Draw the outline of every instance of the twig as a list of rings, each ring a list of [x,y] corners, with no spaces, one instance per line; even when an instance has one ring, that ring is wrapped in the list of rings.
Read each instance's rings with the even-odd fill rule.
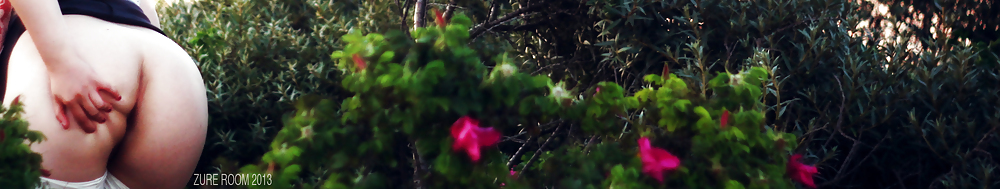
[[[852,173],[852,172],[857,170],[861,166],[856,166],[852,168],[844,174],[840,174],[846,164],[850,160],[852,155],[856,150],[859,143],[855,143],[852,147],[852,149],[838,171],[837,175],[831,180],[819,185],[819,188],[824,188],[824,186],[830,185],[844,178],[843,175],[847,175]],[[874,152],[880,145],[889,135],[886,135],[877,143],[869,153],[869,154],[864,157],[858,164],[865,162]]]
[[[835,128],[836,128],[839,133],[843,136],[855,142],[855,143],[859,142],[857,140],[844,134],[842,130],[841,125],[844,115],[843,116],[844,108],[846,105],[846,97],[844,93],[843,86],[839,78],[840,77],[834,76],[837,82],[838,82],[838,86],[840,90],[842,99],[841,103],[840,112],[838,118],[838,120]]]
[[[488,31],[521,31],[532,30],[537,29],[538,26],[541,26],[543,22],[534,22],[536,23],[532,23],[520,25],[499,25],[492,27],[493,28]]]
[[[470,30],[470,41],[472,41],[482,34],[483,32],[496,26],[504,23],[527,12],[534,11],[534,10],[542,8],[545,3],[545,1],[532,5],[528,7],[523,8],[516,11],[508,14],[501,18],[496,20],[487,22],[476,27]],[[417,1],[423,1],[419,0]]]
[[[399,0],[396,0],[397,5],[400,6],[401,12],[401,18],[402,22],[401,23],[400,30],[404,31],[406,35],[405,36],[409,37],[410,35],[406,20],[408,13],[408,8],[411,1],[412,0],[404,0],[404,2],[401,6],[399,3]]]
[[[904,189],[906,189],[905,183],[903,182],[903,178],[899,175],[898,171],[894,170],[893,172],[899,182],[900,186]]]
[[[980,148],[980,145],[984,143],[988,137],[992,135],[990,134],[995,132],[994,131],[999,127],[995,126],[990,130],[990,131],[985,134],[973,149],[972,152],[981,152],[986,154],[992,157],[992,154],[989,153],[985,151]],[[968,159],[969,157],[972,153],[966,153],[963,157],[963,159]]]
[[[511,169],[515,168],[511,166],[515,165],[513,163],[523,154],[525,150],[527,145],[535,138],[534,136],[530,136],[515,153],[508,162],[506,166]]]
[[[589,153],[589,150],[591,146],[595,143],[595,140],[597,140],[598,135],[593,135],[588,141],[584,148],[583,152],[586,154],[587,153]]]
[[[492,0],[491,3],[490,11],[485,21],[485,23],[488,23],[492,21],[498,11],[499,8],[498,3],[499,5],[499,0]]]
[[[560,124],[556,129],[550,136],[550,137],[546,139],[546,141],[541,145],[539,147],[529,160],[525,164],[523,168],[522,166],[521,172],[523,172],[527,170],[538,158],[540,153],[542,153],[542,152],[549,142],[550,143],[553,138],[555,138],[555,135],[562,129],[562,125]]]
[[[423,163],[421,159],[422,159],[416,146],[416,142],[415,141],[410,143],[410,147],[412,151],[412,154],[414,162],[414,166],[413,181],[415,188],[420,189],[424,188],[423,185],[422,179],[421,179]]]

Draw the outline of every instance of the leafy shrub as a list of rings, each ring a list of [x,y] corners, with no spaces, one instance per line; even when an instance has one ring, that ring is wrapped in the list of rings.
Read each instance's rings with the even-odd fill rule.
[[[0,119],[0,162],[4,162],[0,166],[0,186],[15,188],[34,188],[40,184],[40,176],[45,173],[41,166],[42,159],[41,155],[30,150],[30,145],[45,140],[45,136],[39,131],[28,130],[28,122],[20,117],[23,112],[22,105],[18,101],[18,97],[14,97],[13,102],[10,107],[0,107],[0,115],[2,115],[2,119]]]
[[[348,44],[343,51],[334,52],[331,56],[339,61],[338,67],[344,71],[342,86],[355,95],[340,102],[315,97],[299,102],[298,109],[279,133],[260,164],[247,166],[241,169],[244,173],[273,173],[277,188],[377,188],[409,186],[410,178],[419,186],[434,188],[474,188],[548,186],[567,188],[624,186],[631,188],[653,188],[659,186],[761,188],[788,188],[792,186],[785,174],[788,154],[795,144],[785,145],[783,141],[795,141],[795,136],[763,128],[762,81],[768,77],[767,69],[757,67],[735,75],[720,73],[710,84],[712,90],[701,93],[688,87],[687,82],[671,74],[667,80],[656,74],[645,77],[652,85],[633,96],[625,96],[621,87],[613,83],[600,83],[589,96],[576,96],[561,83],[555,84],[546,76],[531,76],[516,69],[508,59],[501,57],[492,71],[487,71],[472,49],[467,47],[469,19],[459,14],[448,25],[438,16],[438,26],[414,29],[409,37],[398,31],[384,35],[349,33],[342,38]],[[456,127],[466,116],[480,120],[503,134],[540,127],[534,123],[557,119],[581,123],[580,127],[567,130],[595,138],[585,143],[561,142],[554,151],[533,155],[527,161],[512,165],[506,160],[522,152],[503,152],[483,147],[481,159],[478,155],[466,156],[457,148]],[[638,173],[646,166],[635,147],[640,136],[653,136],[655,148],[666,147],[679,156],[683,165],[660,186],[654,173],[641,178]],[[622,120],[624,114],[639,107],[647,115],[638,121]],[[545,144],[554,137],[567,142],[575,139],[555,136],[563,125],[557,125]],[[413,154],[415,161],[411,163],[407,154]],[[627,129],[623,123],[635,123]],[[734,110],[730,120],[728,108]]]
[[[997,83],[1000,79],[995,41],[980,40],[970,46],[960,43],[959,37],[979,35],[960,32],[951,37],[927,37],[927,33],[896,32],[900,39],[916,35],[925,48],[915,51],[876,34],[900,28],[865,25],[872,20],[899,20],[910,16],[872,17],[873,3],[837,0],[749,1],[549,0],[536,1],[458,1],[459,11],[470,15],[471,23],[491,22],[499,25],[473,24],[470,47],[478,50],[480,60],[489,60],[500,51],[511,50],[511,55],[480,63],[487,66],[481,77],[487,77],[505,63],[536,76],[544,75],[564,82],[547,87],[577,88],[571,93],[589,96],[605,80],[621,85],[622,100],[648,87],[640,80],[665,66],[707,99],[716,99],[709,84],[713,73],[755,66],[767,68],[769,75],[761,89],[764,104],[760,105],[764,129],[794,133],[799,138],[786,141],[809,162],[816,162],[821,174],[816,178],[821,187],[846,187],[857,186],[923,188],[930,187],[962,188],[1000,185],[994,151],[1000,151],[998,136]],[[386,33],[385,38],[407,18],[393,1],[290,1],[270,2],[249,0],[206,3],[161,9],[167,31],[199,61],[209,83],[213,131],[198,173],[210,172],[214,157],[240,160],[221,167],[238,167],[257,160],[260,154],[285,144],[270,140],[282,123],[279,119],[302,94],[318,94],[334,105],[360,93],[341,89],[340,71],[351,75],[350,66],[336,68],[326,54],[342,47],[339,38],[353,28],[361,33]],[[497,145],[502,154],[513,155],[505,166],[516,170],[559,162],[587,168],[565,182],[586,178],[588,185],[602,180],[595,167],[627,175],[629,167],[583,163],[579,160],[549,161],[550,154],[584,156],[571,148],[575,143],[590,154],[632,146],[626,135],[612,133],[626,126],[620,117],[653,125],[652,114],[608,104],[580,109],[573,108],[599,97],[575,98],[576,106],[545,109],[546,98],[530,97],[548,92],[531,77],[514,76],[520,88],[486,87],[480,97],[468,96],[454,100],[494,99],[498,101],[459,105],[458,109],[482,108],[476,118],[510,136]],[[404,185],[413,171],[388,167],[365,167],[357,183]],[[293,113],[291,119],[335,125],[340,143],[360,145],[376,136],[356,129],[357,123],[333,123],[325,118],[305,118]],[[349,110],[319,104],[319,96],[294,109],[298,112],[309,110],[339,117]],[[288,177],[288,183],[321,183],[325,168],[303,166],[303,178]],[[395,160],[398,167],[413,160],[412,150],[396,149],[379,160]],[[441,129],[460,115],[419,118]],[[633,157],[602,152],[603,157],[585,162],[625,162]],[[402,145],[414,142],[398,133],[381,145]],[[739,111],[734,107],[703,104],[712,117],[722,108]],[[388,98],[399,92],[367,93],[371,99]],[[506,105],[513,98],[517,107],[509,112],[494,113]],[[391,48],[397,59],[415,48]],[[440,155],[421,150],[424,164]],[[400,71],[388,68],[384,68],[394,84]],[[374,53],[364,56],[373,66],[380,63]],[[544,185],[526,180],[509,185]],[[655,146],[674,145],[654,137]],[[239,14],[246,10],[260,10],[258,15]],[[587,116],[588,111],[615,113]],[[271,73],[271,81],[256,80]],[[416,146],[434,146],[428,142],[418,142]],[[525,102],[526,116],[518,114]],[[262,33],[244,38],[243,33]],[[564,109],[557,115],[545,112]],[[497,21],[512,14],[514,19]],[[286,125],[305,124],[285,121]],[[496,14],[489,13],[495,3]],[[490,172],[500,178],[502,172]]]
[[[206,83],[209,106],[210,130],[203,155],[196,173],[235,173],[239,165],[259,160],[282,123],[282,116],[293,109],[291,102],[307,94],[312,94],[336,97],[340,96],[336,71],[328,54],[340,46],[339,37],[354,27],[364,31],[377,25],[394,28],[385,23],[358,18],[361,13],[376,15],[385,9],[362,9],[362,6],[370,6],[383,2],[328,1],[308,0],[279,1],[257,0],[229,0],[225,1],[203,1],[159,6],[158,12],[161,18],[163,30],[195,59]],[[397,21],[398,19],[376,19],[380,21]]]
[[[614,1],[595,0],[584,3],[577,1],[548,1],[538,14],[521,19],[510,27],[531,26],[537,29],[527,31],[509,30],[501,34],[510,35],[519,56],[530,60],[546,70],[539,73],[584,84],[613,79],[630,91],[640,91],[639,77],[659,69],[662,61],[679,76],[701,82],[712,78],[701,74],[750,66],[766,66],[772,74],[765,86],[765,119],[768,126],[800,136],[798,152],[806,154],[806,161],[817,162],[821,173],[817,180],[823,187],[847,187],[856,186],[922,188],[933,187],[960,188],[998,186],[997,158],[989,152],[1000,151],[997,129],[998,80],[997,41],[984,40],[979,34],[990,32],[957,32],[951,37],[942,35],[946,30],[967,31],[960,22],[971,23],[966,27],[980,27],[991,22],[974,22],[970,20],[936,25],[925,24],[921,30],[934,26],[938,37],[931,38],[929,33],[917,34],[900,29],[903,19],[917,16],[903,15],[876,17],[871,14],[875,6],[868,2],[829,0],[759,1],[668,1],[636,0]],[[989,2],[950,2],[941,5],[959,7],[955,10],[916,7],[923,12],[945,12],[940,17],[950,19],[968,18],[965,7],[976,7],[975,11],[989,10]],[[906,42],[892,42],[912,38],[926,45],[919,49],[909,48]],[[980,41],[971,45],[962,44],[957,36],[978,37]],[[897,34],[892,39],[876,35],[889,30]],[[896,21],[894,25],[869,24],[882,20]],[[931,1],[902,1],[906,3],[930,5]],[[560,22],[562,17],[573,17],[574,23]],[[898,7],[892,10],[905,13],[908,7]],[[708,86],[700,85],[698,90],[705,90]],[[934,15],[918,15],[929,19]],[[988,11],[980,14],[993,15]]]

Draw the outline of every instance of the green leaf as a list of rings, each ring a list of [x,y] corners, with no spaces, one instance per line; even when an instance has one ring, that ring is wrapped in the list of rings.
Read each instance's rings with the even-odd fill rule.
[[[728,82],[730,78],[729,79],[729,74],[725,73],[720,73],[720,74],[716,76],[716,77],[709,81],[709,87],[712,88],[713,88],[726,85]]]
[[[705,108],[701,106],[697,106],[696,108],[695,106],[694,112],[702,118],[709,118],[710,120],[710,116],[708,112]]]
[[[679,99],[681,100],[678,100],[673,103],[673,107],[677,109],[681,112],[686,112],[687,110],[687,106],[691,104],[692,103],[688,100],[684,99]]]
[[[745,188],[742,183],[739,182],[735,180],[729,180],[726,184],[725,189],[745,189]]]
[[[735,127],[731,127],[730,131],[739,139],[742,140],[746,140],[746,136],[744,134],[740,129]]]
[[[658,75],[654,74],[650,74],[645,76],[644,77],[644,81],[656,85],[662,85],[663,81],[663,78]]]

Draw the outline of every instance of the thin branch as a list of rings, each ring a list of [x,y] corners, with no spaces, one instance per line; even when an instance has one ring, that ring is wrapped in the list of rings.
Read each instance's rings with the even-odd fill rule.
[[[825,188],[825,186],[831,185],[846,177],[843,175],[848,175],[857,170],[861,167],[860,164],[864,162],[871,157],[875,150],[881,145],[884,140],[888,138],[889,135],[885,135],[873,148],[858,164],[860,166],[855,166],[848,171],[843,173],[846,174],[841,174],[843,170],[853,154],[856,150],[859,143],[855,142],[853,146],[852,144],[852,149],[849,153],[846,160],[843,162],[834,178],[834,179],[828,181],[824,183],[819,185],[819,188]]]
[[[538,26],[541,26],[543,22],[537,22],[533,23],[520,25],[513,26],[515,25],[498,25],[489,30],[490,31],[523,31],[534,30],[538,28]]]
[[[488,23],[492,21],[498,11],[499,7],[499,0],[495,0],[491,1],[490,11],[485,21],[485,23]]]
[[[516,11],[508,14],[501,18],[493,21],[489,21],[474,28],[470,30],[470,42],[476,38],[486,31],[496,26],[504,23],[518,17],[522,14],[542,8],[544,4],[544,1],[532,5],[528,7],[523,8]]]
[[[527,145],[535,138],[534,136],[530,136],[515,153],[508,162],[507,165],[508,168],[513,169],[513,163],[523,154],[525,150]]]
[[[400,5],[399,0],[396,0],[397,5],[400,6],[401,11],[400,18],[401,16],[401,21],[400,30],[404,31],[404,32],[408,38],[410,35],[410,31],[407,22],[406,22],[409,9],[409,5],[411,1],[412,0],[404,0],[404,4]]]
[[[598,135],[593,135],[588,141],[584,148],[583,152],[584,152],[585,154],[590,152],[589,151],[590,148],[595,142],[598,138]]]
[[[409,147],[411,147],[414,164],[413,183],[415,187],[415,188],[420,189],[424,188],[423,185],[422,179],[421,179],[423,171],[422,169],[423,165],[422,158],[420,155],[416,146],[416,142],[411,142]]]
[[[843,133],[841,126],[843,118],[845,117],[844,112],[844,108],[846,105],[846,98],[842,83],[841,82],[839,78],[840,77],[834,76],[837,82],[838,82],[838,86],[840,90],[842,99],[841,103],[840,112],[839,114],[837,123],[835,127],[837,131],[838,132],[843,136],[855,142],[855,143],[859,143],[857,142],[859,141],[854,138],[850,137]]]
[[[994,131],[999,127],[995,126],[994,127],[982,137],[973,149],[972,152],[981,152],[986,154],[992,157],[992,154],[989,153],[985,151],[980,148],[981,146],[991,134],[989,133],[994,133]],[[972,153],[970,152],[971,153],[966,153],[963,157],[963,159],[968,159],[969,157]]]
[[[555,136],[562,129],[562,125],[560,124],[552,134],[546,140],[536,151],[532,156],[530,160],[525,163],[524,167],[522,167],[521,171],[522,173],[528,169],[538,158],[540,153],[544,150],[545,146],[547,146]]]

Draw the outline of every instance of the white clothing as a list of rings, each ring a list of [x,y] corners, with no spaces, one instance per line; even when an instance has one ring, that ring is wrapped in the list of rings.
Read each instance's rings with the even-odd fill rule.
[[[68,182],[62,181],[41,177],[41,186],[38,187],[38,189],[129,189],[122,182],[106,171],[103,176],[94,180],[83,182]]]

